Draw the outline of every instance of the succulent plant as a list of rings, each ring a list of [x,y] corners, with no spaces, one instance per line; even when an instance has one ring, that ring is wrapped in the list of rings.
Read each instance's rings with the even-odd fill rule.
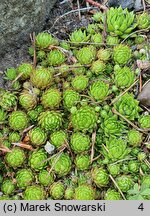
[[[17,72],[15,68],[11,67],[12,68],[8,68],[5,73],[5,79],[8,80],[12,81],[13,80],[17,77]]]
[[[16,179],[17,185],[19,188],[24,189],[28,186],[31,185],[32,182],[34,178],[33,173],[30,169],[22,169],[18,171],[17,171],[16,175]]]
[[[61,147],[65,142],[67,140],[67,136],[66,132],[62,130],[57,130],[59,131],[53,131],[55,132],[51,133],[50,138],[52,144],[57,148]]]
[[[42,129],[49,130],[54,130],[59,129],[62,124],[62,115],[59,113],[55,111],[47,111],[49,110],[46,111],[41,113],[38,119],[38,123],[41,127]]]
[[[21,139],[21,137],[19,133],[17,132],[11,132],[9,135],[9,137],[8,139],[10,140],[8,141],[12,143],[13,142],[19,142]]]
[[[123,193],[126,200],[150,200],[150,171],[148,165],[148,154],[150,147],[147,139],[147,135],[150,128],[150,119],[147,110],[139,103],[146,105],[136,96],[137,88],[134,84],[144,67],[148,67],[148,54],[150,46],[147,42],[147,36],[149,32],[150,16],[145,12],[141,15],[133,15],[136,13],[120,8],[107,9],[106,13],[98,12],[93,17],[94,22],[73,32],[68,40],[58,40],[48,33],[39,33],[35,38],[35,46],[30,47],[28,52],[33,60],[38,60],[33,63],[22,63],[16,68],[8,68],[4,73],[4,86],[7,90],[0,88],[0,188],[2,193],[0,200],[41,200],[45,199],[50,200],[64,199],[69,200],[121,200]],[[142,82],[148,82],[148,74],[144,73]],[[136,60],[138,68],[133,72]],[[137,30],[142,29],[142,36]],[[107,35],[103,38],[105,30]],[[134,123],[138,128],[132,127]],[[129,92],[124,91],[126,87]],[[145,147],[141,145],[144,141]]]
[[[22,91],[19,98],[19,102],[22,107],[27,110],[34,108],[36,106],[37,102],[36,94],[32,92],[32,93],[26,90],[25,90],[23,91]]]
[[[41,101],[42,105],[46,108],[54,108],[59,106],[61,99],[61,94],[59,90],[54,88],[51,88],[47,90],[42,94]]]
[[[7,195],[11,195],[14,191],[15,190],[15,186],[12,180],[8,179],[7,179],[3,181],[1,188],[2,192]]]
[[[140,162],[141,161],[145,160],[147,156],[145,152],[140,152],[137,154],[137,158]]]
[[[89,129],[94,129],[96,125],[97,117],[96,113],[93,107],[87,106],[81,106],[83,107],[79,107],[81,108],[72,113],[71,117],[71,121],[72,125],[75,130],[86,131],[91,130]]]
[[[121,196],[120,196],[119,192],[118,192],[114,189],[108,189],[105,194],[104,199],[107,200],[121,200]]]
[[[79,63],[77,63],[73,64],[73,65],[72,69],[71,69],[74,74],[77,75],[82,75],[86,73],[86,68]]]
[[[51,185],[50,190],[50,194],[54,199],[59,200],[57,199],[62,199],[64,195],[65,191],[65,188],[63,183],[59,181],[60,182],[55,182]]]
[[[0,126],[2,123],[3,125],[6,119],[7,115],[7,114],[4,110],[0,108]]]
[[[124,66],[126,67],[120,68],[119,68],[115,71],[114,76],[115,74],[115,79],[114,79],[116,87],[117,86],[123,88],[129,87],[132,83],[133,84],[135,77],[134,73],[129,69],[131,68]]]
[[[91,186],[87,184],[82,184],[84,185],[79,185],[79,186],[75,188],[74,199],[77,200],[94,200],[95,198],[95,189]]]
[[[12,110],[16,107],[17,103],[17,99],[16,95],[13,95],[15,94],[8,92],[10,91],[0,91],[0,95],[1,99],[0,101],[0,105],[3,109],[8,111]]]
[[[62,153],[59,158],[56,156],[53,157],[50,161],[50,165],[54,167],[53,168],[54,172],[59,176],[57,177],[61,177],[66,175],[70,172],[72,163],[71,160],[70,156],[66,153]]]
[[[45,192],[43,188],[44,187],[42,187],[38,185],[31,185],[33,186],[28,186],[24,192],[23,197],[24,200],[44,200],[45,198]]]
[[[96,60],[98,61],[94,61],[92,64],[90,70],[91,68],[92,73],[96,74],[97,75],[98,75],[105,71],[106,66],[104,62],[100,60]]]
[[[51,172],[50,174],[47,170],[41,170],[38,175],[38,179],[41,185],[46,186],[47,186],[51,185],[54,181],[54,176]]]
[[[150,115],[142,115],[144,116],[140,116],[138,120],[141,128],[145,129],[149,129],[150,127]]]
[[[93,83],[90,87],[90,93],[89,91],[90,96],[94,98],[94,99],[98,101],[102,101],[106,99],[105,98],[108,96],[109,92],[109,85],[103,82],[104,81],[99,81],[100,80],[93,82]]]
[[[138,161],[130,160],[128,164],[129,171],[132,173],[137,173],[139,171],[140,165],[139,167],[139,162]]]
[[[118,45],[120,41],[118,37],[109,35],[106,37],[106,44],[109,45]]]
[[[46,52],[42,50],[41,50],[37,52],[37,58],[40,62],[41,61],[46,58]]]
[[[88,85],[88,82],[89,80],[86,76],[82,75],[77,75],[79,76],[75,76],[72,80],[72,85],[74,89],[80,92],[85,90]]]
[[[70,143],[72,150],[76,153],[81,153],[85,151],[89,150],[90,146],[90,140],[89,136],[79,132],[75,132],[77,133],[73,133],[71,137]]]
[[[135,16],[134,13],[135,12],[129,12],[127,8],[126,9],[122,9],[121,6],[118,8],[110,8],[107,12],[107,31],[111,33],[113,36],[117,36],[118,35],[123,38],[127,37],[127,35],[131,33],[137,25],[134,21]]]
[[[118,120],[118,117],[115,115],[114,115],[111,117],[110,118],[108,114],[107,116],[101,124],[101,126],[105,134],[105,135],[109,137],[109,136],[113,137],[115,136],[119,136],[125,132],[125,126],[123,122]]]
[[[10,128],[16,131],[18,130],[19,131],[25,129],[28,125],[28,119],[26,113],[20,110],[16,110],[18,111],[14,111],[10,114],[9,119],[9,124]]]
[[[128,63],[128,62],[131,58],[131,49],[126,45],[121,44],[119,45],[118,45],[114,47],[113,58],[115,62],[116,63],[120,65],[124,65]]]
[[[0,200],[10,200],[10,197],[7,195],[2,195],[1,197],[0,195]]]
[[[84,47],[79,50],[76,55],[77,58],[80,63],[84,65],[85,64],[90,64],[95,60],[96,56],[96,50],[94,46],[86,46],[88,47]]]
[[[70,42],[74,43],[72,44],[78,46],[81,44],[79,43],[86,42],[88,41],[90,36],[88,35],[86,35],[86,31],[82,31],[81,29],[77,30],[74,30],[76,31],[72,32],[69,38],[70,38]]]
[[[73,189],[70,185],[70,187],[67,187],[65,191],[64,198],[67,200],[72,200],[74,197],[74,187]]]
[[[104,187],[108,185],[109,181],[109,176],[107,172],[107,171],[102,168],[95,167],[91,172],[92,176],[92,179],[94,183],[95,183],[98,188]]]
[[[38,68],[31,73],[30,78],[32,84],[36,87],[41,89],[45,89],[52,81],[52,76],[48,69],[41,67]]]
[[[80,98],[79,93],[74,90],[70,89],[68,89],[64,91],[63,94],[63,100],[64,106],[68,109],[69,109],[77,104],[80,100]]]
[[[129,154],[130,150],[127,146],[126,142],[123,139],[111,138],[110,139],[106,141],[106,147],[108,151],[108,153],[104,147],[103,151],[103,155],[104,154],[106,158],[109,158],[109,160],[114,161],[116,161],[124,158]]]
[[[17,68],[17,72],[21,77],[22,80],[25,80],[29,78],[31,73],[32,73],[33,69],[33,66],[31,64],[27,63],[24,63],[18,66],[20,67]]]
[[[11,86],[13,90],[17,91],[20,90],[21,86],[21,84],[18,80],[16,81],[13,83],[12,82],[12,86]]]
[[[70,50],[70,44],[65,41],[61,41],[60,43],[60,47],[61,47],[66,50]]]
[[[92,16],[94,17],[92,17],[95,22],[99,22],[103,21],[104,16],[102,12],[97,12]]]
[[[142,135],[139,131],[132,129],[133,130],[129,130],[127,134],[128,140],[129,145],[134,146],[132,147],[139,146],[141,144],[142,140]]]
[[[113,176],[116,176],[120,174],[120,164],[109,164],[107,170],[108,168],[109,173]]]
[[[141,43],[145,42],[145,37],[142,35],[140,35],[136,37],[134,42],[136,43],[134,44],[143,44]]]
[[[39,127],[36,127],[32,129],[29,131],[29,138],[32,144],[36,146],[39,146],[45,143],[47,139],[47,133]]]
[[[139,117],[139,113],[141,110],[141,108],[139,106],[139,102],[135,99],[134,98],[132,94],[127,93],[125,94],[116,102],[114,106],[117,111],[128,119],[131,120],[133,120]]]
[[[5,140],[1,141],[2,146],[4,146],[8,148],[12,147],[11,146],[11,143],[7,140],[3,139]]]
[[[89,168],[90,164],[90,156],[88,155],[77,155],[75,159],[75,164],[77,169],[80,170],[85,170]]]
[[[88,34],[93,35],[96,33],[98,33],[100,29],[99,28],[99,24],[91,23],[93,24],[88,24],[88,25],[86,29],[86,30]]]
[[[97,55],[98,59],[104,61],[108,61],[110,59],[111,55],[111,53],[109,49],[100,49],[99,51],[98,49]]]
[[[57,39],[53,38],[52,35],[46,32],[41,32],[43,33],[39,33],[36,37],[36,45],[41,48],[47,48],[52,45],[57,45],[58,43]]]
[[[120,176],[115,179],[118,186],[122,192],[126,192],[131,189],[131,188],[133,185],[133,181],[131,177],[126,175],[121,175],[123,176]]]
[[[44,109],[44,108],[41,104],[37,106],[33,109],[28,111],[28,113],[27,113],[29,117],[32,122],[36,122],[40,113],[45,110]]]
[[[47,155],[44,149],[40,149],[35,151],[30,155],[30,156],[28,161],[29,165],[32,169],[37,170],[37,171],[42,169],[46,167],[47,163],[45,160],[47,159]]]
[[[96,43],[94,45],[97,47],[101,46],[102,43],[103,45],[103,38],[101,33],[95,33],[97,34],[93,34],[91,37],[91,42]]]
[[[47,56],[47,60],[50,66],[56,66],[60,65],[65,62],[66,59],[64,53],[59,50],[53,50],[49,52]]]
[[[71,67],[67,64],[63,63],[65,64],[61,64],[61,65],[58,69],[59,73],[61,73],[63,77],[65,77],[69,74],[68,73],[71,69]]]
[[[25,154],[23,150],[17,147],[14,148],[10,151],[12,152],[8,152],[5,157],[5,160],[8,165],[9,166],[13,168],[16,168],[21,166],[24,162],[25,158]]]
[[[145,29],[149,27],[150,25],[150,15],[149,14],[144,12],[145,13],[140,14],[136,16],[137,23],[137,27],[140,29]]]

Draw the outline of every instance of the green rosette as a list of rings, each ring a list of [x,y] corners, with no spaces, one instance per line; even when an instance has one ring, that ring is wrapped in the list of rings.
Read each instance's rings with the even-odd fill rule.
[[[22,189],[24,189],[32,183],[34,178],[33,172],[29,169],[23,169],[19,170],[16,174],[16,178],[17,186]]]
[[[61,100],[61,94],[59,90],[57,89],[52,88],[47,90],[42,94],[41,101],[42,105],[46,108],[52,108],[59,107]]]
[[[77,110],[73,113],[72,113],[71,117],[71,121],[72,125],[75,130],[86,131],[94,129],[96,125],[97,120],[97,116],[95,111],[94,108],[93,108],[89,106],[82,106],[81,108]]]
[[[25,158],[25,154],[23,150],[17,147],[16,147],[12,149],[12,151],[7,153],[5,157],[5,160],[8,165],[9,166],[13,168],[21,167],[24,162]]]
[[[34,69],[30,76],[31,83],[36,87],[40,89],[44,89],[48,86],[49,86],[52,81],[52,75],[49,71],[49,70],[43,67],[38,67],[35,71]]]
[[[77,200],[94,200],[95,198],[95,189],[91,186],[87,184],[82,184],[84,185],[79,185],[76,189],[75,187],[74,199]]]
[[[46,167],[47,163],[45,160],[47,159],[47,154],[44,149],[40,149],[35,151],[30,155],[28,162],[30,167],[35,170],[37,171],[42,169]]]
[[[28,124],[28,119],[26,113],[22,111],[18,110],[19,111],[14,111],[10,114],[9,119],[9,124],[10,128],[16,131],[18,131],[16,130],[20,131],[24,129],[27,128]]]
[[[62,124],[62,115],[59,113],[55,111],[44,111],[46,112],[42,112],[39,117],[38,119],[38,123],[41,127],[43,129],[52,131],[58,129],[59,129]]]
[[[46,194],[43,188],[44,187],[42,187],[38,185],[31,185],[33,186],[28,186],[24,192],[23,195],[23,200],[44,200],[46,196]]]

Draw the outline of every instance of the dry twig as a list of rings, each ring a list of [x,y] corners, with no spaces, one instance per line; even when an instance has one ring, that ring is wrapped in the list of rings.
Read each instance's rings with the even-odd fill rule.
[[[77,4],[79,11],[78,10],[79,20],[81,20],[81,16],[80,5],[79,0],[77,0]]]
[[[143,91],[142,90],[142,75],[140,73],[139,80],[140,83],[139,88],[139,92]]]
[[[23,132],[24,133],[28,132],[28,131],[34,127],[34,125],[33,125],[29,126],[29,127],[24,129]]]
[[[109,176],[111,180],[112,180],[114,184],[117,188],[124,200],[126,200],[125,196],[124,195],[118,185],[114,179],[110,174]]]
[[[90,3],[90,4],[99,8],[105,11],[109,9],[106,7],[106,6],[92,0],[86,0],[86,2]]]
[[[50,168],[48,175],[49,173],[49,176],[52,171],[54,167],[58,161],[61,155],[66,147],[66,146],[60,150],[57,154],[56,158],[51,168],[51,170]]]
[[[142,0],[143,8],[144,12],[146,9],[146,7],[145,0]]]
[[[136,33],[145,32],[150,29],[150,27],[147,27],[149,28],[137,30],[128,35],[125,39],[122,40],[121,44],[125,42],[128,38]]]
[[[134,83],[130,86],[123,92],[113,100],[110,104],[111,105],[115,103],[118,99],[131,89],[139,80],[137,78]]]
[[[129,124],[134,128],[137,130],[143,132],[141,133],[147,134],[148,132],[148,130],[145,130],[138,127],[129,120],[124,116],[118,112],[115,108],[112,108],[112,112],[117,115],[124,119],[127,123],[128,121],[128,125]]]
[[[5,146],[1,145],[0,146],[0,151],[5,152],[3,153],[11,152],[11,150]]]
[[[95,143],[96,139],[96,132],[95,130],[92,134],[92,141],[91,154],[91,164],[93,162],[94,152]]]
[[[34,150],[32,146],[30,145],[28,145],[22,142],[18,143],[12,143],[13,145],[18,146],[22,148],[27,149],[31,151],[33,151]]]

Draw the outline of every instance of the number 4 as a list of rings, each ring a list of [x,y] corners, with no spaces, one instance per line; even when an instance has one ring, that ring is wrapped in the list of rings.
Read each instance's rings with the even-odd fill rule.
[[[144,210],[143,203],[141,203],[138,208],[139,210],[143,211]]]

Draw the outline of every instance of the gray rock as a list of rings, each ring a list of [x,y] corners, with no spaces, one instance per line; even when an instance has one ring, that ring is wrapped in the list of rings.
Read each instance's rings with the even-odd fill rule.
[[[49,13],[56,1],[57,0],[28,0],[24,1],[12,0],[1,0],[0,7],[0,43],[1,47],[0,52],[0,58],[7,52],[13,52],[13,49],[17,47],[18,48],[27,41],[29,41],[29,34],[33,32],[33,31],[38,32],[42,30]]]
[[[150,80],[143,88],[139,95],[138,96],[137,100],[138,99],[139,100],[141,104],[147,107],[150,107]]]
[[[122,8],[133,8],[134,4],[134,0],[109,0],[108,4],[109,4],[110,7],[115,7],[122,6]]]
[[[122,8],[134,9],[138,10],[142,8],[142,5],[141,0],[109,0],[108,3],[109,6],[112,7],[117,7],[122,6]]]
[[[139,10],[143,8],[143,5],[141,0],[135,0],[135,5],[134,6],[135,10]]]

